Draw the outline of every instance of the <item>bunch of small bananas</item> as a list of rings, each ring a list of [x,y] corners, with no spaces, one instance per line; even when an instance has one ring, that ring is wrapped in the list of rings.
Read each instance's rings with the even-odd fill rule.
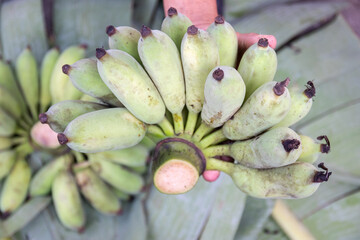
[[[39,75],[37,63],[29,47],[20,54],[15,65],[17,79],[12,71],[11,64],[0,59],[0,180],[6,177],[1,193],[0,202],[0,215],[5,218],[18,209],[28,196],[32,198],[47,195],[51,193],[58,217],[64,226],[79,231],[84,230],[85,216],[78,188],[86,200],[99,212],[110,215],[120,214],[122,209],[121,201],[128,201],[131,196],[141,191],[144,185],[142,174],[146,172],[146,162],[152,143],[144,141],[136,146],[122,150],[92,154],[83,154],[60,146],[57,140],[56,135],[49,127],[38,122],[38,114],[48,109],[51,104],[59,102],[47,111],[51,120],[51,112],[61,114],[65,120],[67,115],[78,114],[106,108],[110,105],[82,93],[76,89],[68,78],[62,71],[62,66],[66,63],[73,63],[85,57],[85,45],[67,47],[61,54],[56,47],[48,51],[43,59]],[[45,151],[53,156],[53,160],[47,163],[32,176],[32,170],[29,165],[27,157],[35,151]],[[40,117],[40,122],[45,120]]]
[[[79,105],[60,102],[53,106],[45,113],[40,115],[41,121],[50,125],[58,134],[58,141],[79,152],[88,153],[126,149],[137,145],[144,139],[149,139],[156,143],[152,156],[152,175],[154,183],[158,190],[167,194],[182,194],[193,188],[201,174],[206,170],[220,170],[230,175],[239,189],[254,197],[263,198],[302,198],[311,195],[323,181],[327,181],[331,174],[323,164],[319,164],[320,171],[312,165],[317,159],[320,152],[327,153],[330,149],[330,143],[326,136],[319,136],[319,140],[325,139],[327,143],[320,143],[306,136],[299,135],[289,127],[306,116],[312,105],[312,98],[316,92],[314,85],[310,80],[304,90],[294,85],[288,89],[289,79],[279,82],[273,81],[277,66],[276,52],[270,47],[266,38],[262,38],[245,52],[237,69],[235,69],[238,45],[236,33],[230,24],[221,16],[216,17],[214,23],[205,31],[194,26],[189,19],[174,8],[169,8],[167,17],[163,21],[160,31],[143,26],[140,32],[130,27],[120,27],[108,26],[106,32],[109,37],[109,51],[102,48],[96,49],[96,58],[83,59],[73,64],[65,64],[62,69],[77,89],[108,104],[105,110],[86,104]]]

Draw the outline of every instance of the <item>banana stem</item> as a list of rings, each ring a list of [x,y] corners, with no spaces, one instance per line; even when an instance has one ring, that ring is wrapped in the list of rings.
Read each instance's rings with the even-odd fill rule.
[[[76,162],[79,163],[85,162],[85,158],[83,154],[79,152],[75,151],[72,152],[74,153]]]
[[[164,117],[162,121],[158,123],[158,124],[162,130],[165,134],[165,135],[170,137],[173,136],[174,136],[174,129],[172,125],[169,120],[165,117]]]
[[[18,135],[26,137],[28,134],[28,132],[21,128],[17,127],[15,131],[15,134],[19,134]]]
[[[230,147],[232,145],[228,144],[224,144],[226,145],[219,145],[210,147],[203,150],[203,152],[206,157],[223,156],[231,156]]]
[[[282,200],[277,200],[275,203],[274,210],[273,208],[272,216],[289,238],[295,240],[313,240],[315,239],[309,231],[303,224],[303,223],[299,221],[293,213],[286,205]]]
[[[234,164],[233,163],[220,160],[213,158],[207,158],[206,161],[206,170],[216,170],[224,172],[229,175],[231,176],[232,173],[234,168]]]
[[[197,142],[201,142],[200,141],[203,137],[211,132],[212,132],[213,128],[207,125],[203,122],[202,122],[198,129],[195,132],[193,137],[193,141]]]
[[[29,116],[27,112],[25,112],[22,116],[24,120],[28,123],[29,126],[32,126],[34,123],[33,119]],[[38,120],[37,118],[36,120]]]
[[[140,144],[144,146],[149,150],[153,149],[156,145],[156,143],[147,136],[144,136],[144,137],[140,143]]]
[[[22,128],[27,130],[31,128],[29,127],[32,125],[30,125],[22,119],[18,120],[19,127],[20,125]]]
[[[190,135],[188,136],[192,136],[195,129],[198,115],[198,113],[196,113],[189,111],[188,114],[188,116],[185,129],[185,134]]]
[[[181,111],[180,113],[176,113],[172,114],[174,123],[175,133],[177,135],[179,135],[183,133],[184,131],[184,124],[183,119]]]
[[[26,142],[22,144],[17,147],[16,150],[20,157],[24,157],[32,152],[33,152],[33,148],[32,147],[29,143],[30,142]]]
[[[12,144],[16,145],[23,144],[25,141],[26,143],[27,138],[24,136],[20,136],[22,137],[16,137],[12,139]]]
[[[147,130],[146,136],[150,138],[152,141],[157,142],[162,139],[166,138],[166,136],[162,130],[162,129],[155,125],[148,125]]]
[[[223,141],[227,140],[227,139],[223,133],[222,129],[218,129],[220,130],[214,132],[203,139],[199,143],[202,148],[203,149],[204,149],[211,145],[214,145]]]

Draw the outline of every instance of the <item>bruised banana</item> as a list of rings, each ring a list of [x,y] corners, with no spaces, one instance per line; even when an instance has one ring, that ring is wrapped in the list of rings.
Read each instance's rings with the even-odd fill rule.
[[[69,170],[70,166],[73,162],[73,158],[70,154],[66,154],[59,157],[53,160],[40,169],[33,177],[31,181],[30,186],[29,193],[31,197],[40,196],[46,195],[50,193],[53,182],[58,172],[62,170]]]
[[[96,56],[98,59],[98,70],[101,77],[105,83],[114,94],[129,111],[136,117],[142,121],[149,124],[154,124],[163,120],[165,113],[165,106],[162,99],[155,86],[141,65],[132,57],[128,54],[120,50],[105,50],[99,47],[96,51]]]
[[[68,124],[64,132],[58,134],[58,139],[60,144],[65,144],[72,149],[80,152],[89,153],[127,148],[135,145],[139,143],[145,135],[146,131],[146,125],[133,116],[129,111],[124,108],[113,108],[109,109],[104,109],[84,114],[76,118]]]
[[[6,137],[10,136],[15,133],[16,127],[16,121],[4,110],[0,107],[0,137]]]
[[[285,87],[290,83],[288,78],[281,82],[274,82],[274,81],[266,83],[256,90],[243,105],[235,115],[224,124],[223,129],[223,133],[228,139],[235,140],[242,140],[247,139],[258,134],[280,122],[285,117],[289,110],[291,105],[291,98],[288,89]]]
[[[11,150],[1,150],[1,147],[0,150],[0,181],[7,175],[8,175],[15,162],[16,158],[16,156],[15,151]],[[1,138],[0,140],[1,142]]]
[[[317,137],[317,140],[321,140],[325,139],[326,143],[319,143],[315,141],[311,138],[307,136],[303,135],[300,135],[301,140],[303,148],[302,152],[297,161],[302,162],[314,163],[318,158],[320,153],[325,153],[327,154],[330,150],[330,142],[327,136],[325,135]]]
[[[66,64],[62,68],[64,74],[68,75],[73,84],[76,88],[82,92],[100,100],[105,103],[109,104],[113,106],[121,107],[123,106],[119,100],[115,96],[105,84],[102,80],[97,70],[97,64],[96,59],[90,58],[85,58],[87,59],[82,59],[78,61],[71,65]]]
[[[223,16],[218,15],[215,19],[215,21],[206,29],[215,40],[217,44],[219,50],[220,64],[222,66],[226,66],[235,67],[238,51],[238,41],[237,37],[236,32],[230,24],[224,20]]]
[[[82,205],[80,196],[75,180],[72,175],[68,171],[62,170],[56,176],[53,182],[52,187],[52,197],[57,215],[64,226],[70,229],[75,230],[81,232],[84,230],[85,222],[85,214]]]
[[[73,120],[79,116],[87,113],[107,108],[107,106],[100,104],[92,102],[88,102],[79,100],[69,100],[67,101],[62,101],[55,104],[50,107],[47,112],[39,114],[39,118],[40,122],[44,124],[49,124],[52,130],[56,132],[63,132],[68,124]]]
[[[193,24],[192,23],[190,19],[184,15],[178,12],[175,8],[171,7],[170,7],[167,12],[167,16],[163,21],[161,27],[161,31],[167,34],[173,41],[177,47],[177,48],[180,53],[181,47],[181,43],[184,36],[187,31],[188,27],[189,27]]]

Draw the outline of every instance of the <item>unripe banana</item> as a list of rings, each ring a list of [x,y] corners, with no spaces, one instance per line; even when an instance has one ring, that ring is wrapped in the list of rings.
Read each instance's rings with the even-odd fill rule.
[[[98,59],[98,70],[101,77],[105,83],[126,108],[136,117],[142,121],[149,124],[154,124],[159,122],[164,118],[165,112],[165,106],[158,91],[145,71],[135,59],[125,52],[118,50],[111,50],[105,51],[104,49],[98,48],[96,51],[96,56]]]
[[[11,66],[0,57],[0,76],[1,76],[0,80],[0,84],[6,88],[18,101],[21,101],[22,109],[23,110],[25,109],[23,101],[22,96],[16,83],[15,77],[12,71]]]
[[[11,171],[5,181],[1,194],[0,205],[0,209],[4,215],[8,215],[14,211],[22,204],[26,197],[31,177],[31,170],[28,164],[25,159],[18,158],[15,163]]]
[[[223,17],[219,15],[215,19],[214,23],[209,26],[207,30],[210,34],[215,40],[217,44],[219,51],[220,61],[220,65],[225,66],[235,67],[238,51],[238,42],[236,32],[233,28],[229,23],[225,21]]]
[[[109,47],[110,49],[114,49],[121,50],[127,53],[133,57],[141,64],[141,60],[139,56],[138,49],[138,43],[140,36],[140,32],[135,29],[131,27],[125,26],[115,27],[111,25],[106,28],[106,32],[109,37]]]
[[[100,101],[100,100],[86,94],[83,94],[81,98],[79,99],[82,101],[94,102],[96,103],[105,104],[104,102]]]
[[[79,232],[83,231],[85,224],[85,214],[82,205],[80,195],[77,188],[75,180],[71,174],[66,171],[60,171],[56,176],[53,182],[52,187],[52,196],[57,215],[64,226],[70,229],[79,231]]]
[[[0,180],[8,174],[13,166],[15,162],[16,156],[15,151],[11,150],[1,150],[0,153]]]
[[[199,29],[192,25],[188,29],[182,41],[181,48],[181,55],[185,79],[186,93],[186,105],[189,110],[194,113],[199,113],[202,109],[204,98],[204,87],[206,79],[210,71],[219,64],[219,52],[215,40],[211,37],[209,33],[203,30]]]
[[[62,52],[57,60],[52,73],[50,81],[50,90],[52,101],[52,103],[57,103],[61,101],[68,100],[74,100],[79,99],[82,95],[82,93],[74,87],[69,79],[69,77],[62,72],[62,66],[66,64],[72,64],[81,59],[85,57],[85,53],[86,47],[85,45],[80,45],[78,46],[71,46],[66,49]]]
[[[301,155],[300,155],[298,160],[299,162],[303,162],[314,163],[318,158],[320,153],[325,153],[327,154],[330,150],[330,142],[327,136],[326,135],[317,137],[317,140],[321,140],[325,138],[326,144],[316,142],[311,138],[307,136],[303,135],[300,135],[303,148]]]
[[[81,192],[92,206],[101,213],[106,214],[113,215],[120,214],[122,211],[121,203],[120,202],[115,194],[103,181],[91,168],[87,168],[75,172],[76,179],[77,183],[80,188]]]
[[[316,90],[314,84],[310,81],[308,81],[307,84],[306,88],[303,92],[296,86],[290,87],[289,90],[291,97],[291,107],[288,113],[283,120],[274,126],[274,127],[278,127],[282,126],[287,127],[292,125],[296,123],[302,119],[307,115],[311,108],[313,100],[311,98],[315,96]]]
[[[209,159],[207,162],[207,169],[213,169],[223,171],[232,177],[233,181],[240,190],[253,197],[260,198],[270,198],[293,199],[305,198],[313,194],[319,186],[321,182],[327,181],[331,173],[321,164],[318,166],[327,171],[319,171],[312,165],[308,163],[295,163],[285,166],[276,168],[264,169],[258,169],[248,168],[239,164],[235,164],[215,159]]]
[[[288,78],[281,82],[270,82],[263,85],[254,92],[235,115],[225,123],[222,129],[224,134],[228,139],[237,140],[242,140],[247,139],[258,134],[280,122],[285,117],[289,110],[291,105],[291,98],[287,88],[286,87],[290,81]]]
[[[16,127],[16,122],[6,111],[1,108],[0,109],[0,136],[5,137],[11,136],[11,135],[15,133]]]
[[[39,114],[39,118],[40,122],[44,124],[46,123],[56,132],[63,132],[68,124],[73,120],[79,116],[87,113],[107,108],[108,106],[92,102],[87,102],[79,100],[69,100],[67,101],[62,101],[55,104],[50,107],[47,112]]]
[[[53,182],[57,174],[62,170],[68,170],[73,161],[73,159],[72,155],[68,154],[59,157],[53,160],[41,168],[40,169],[33,177],[31,181],[30,186],[29,193],[31,197],[38,196],[46,195],[50,193]]]
[[[179,52],[171,38],[161,31],[151,29],[143,25],[141,32],[141,37],[138,43],[138,49],[140,57],[145,68],[161,95],[166,107],[171,113],[181,115],[181,112],[185,104],[185,88],[181,62]]]
[[[90,58],[85,58],[87,59],[82,59],[78,61],[71,65],[71,66],[67,64],[62,67],[64,74],[67,74],[75,87],[82,92],[98,99],[105,103],[115,106],[121,107],[123,106],[119,100],[115,96],[105,84],[102,80],[97,70],[97,64],[96,59]]]
[[[88,113],[81,115],[69,123],[63,133],[58,133],[58,139],[61,144],[67,144],[72,149],[80,152],[89,153],[127,148],[135,145],[139,143],[145,135],[146,131],[146,125],[137,119],[128,111],[124,108],[111,108]]]
[[[181,43],[184,36],[187,31],[188,27],[192,25],[192,23],[190,19],[184,15],[180,13],[178,13],[176,9],[172,7],[170,7],[167,12],[167,16],[163,21],[161,27],[161,31],[167,34],[173,41],[177,47],[178,51],[182,50],[181,49]]]
[[[246,86],[246,93],[245,100],[249,98],[254,91],[262,85],[268,82],[273,81],[276,71],[277,67],[277,57],[275,51],[270,47],[267,38],[261,38],[258,42],[249,47],[243,55],[239,65],[238,70],[243,78]]]
[[[213,69],[209,74],[206,80],[205,84],[204,93],[205,99],[203,108],[201,114],[202,119],[205,123],[213,128],[220,127],[229,119],[235,114],[242,104],[245,96],[245,85],[239,73],[234,68],[225,66],[221,66]]]
[[[6,150],[12,146],[13,144],[13,142],[11,138],[5,137],[0,137],[0,154],[1,152],[1,151]]]
[[[296,132],[289,128],[284,127],[281,127],[270,130],[255,138],[244,141],[237,141],[230,146],[231,155],[235,160],[241,164],[251,168],[267,168],[280,167],[294,163],[299,157],[302,151],[301,141],[300,137]]]
[[[0,102],[0,107],[10,114],[14,119],[19,119],[22,114],[22,110],[20,104],[20,103],[10,91],[0,84],[0,97],[1,95]]]
[[[131,195],[128,194],[121,191],[116,188],[110,186],[110,187],[113,192],[117,197],[119,200],[128,201],[131,199]]]
[[[38,115],[39,95],[39,85],[38,72],[36,60],[29,47],[27,47],[18,57],[16,61],[16,71],[17,77],[25,99],[28,106],[33,117],[35,117]]]
[[[144,181],[141,176],[135,173],[131,172],[123,167],[117,164],[113,163],[109,161],[105,161],[100,158],[90,156],[89,160],[91,164],[91,167],[101,178],[112,186],[123,192],[131,194],[135,194],[141,191],[141,190],[144,185]]]
[[[60,55],[59,51],[60,50],[56,47],[47,51],[42,61],[40,73],[40,112],[44,112],[48,108],[51,103],[50,86],[50,81],[52,73],[54,69],[54,67],[59,56]]]

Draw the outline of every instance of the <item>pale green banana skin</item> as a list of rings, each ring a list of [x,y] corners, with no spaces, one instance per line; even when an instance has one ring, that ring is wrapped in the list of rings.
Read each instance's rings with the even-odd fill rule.
[[[69,154],[65,155],[63,155],[53,160],[41,168],[40,169],[33,177],[31,181],[30,186],[29,193],[31,197],[40,196],[46,195],[50,193],[52,186],[54,180],[57,174],[62,170],[68,170],[73,161],[73,157]]]
[[[209,74],[206,80],[204,90],[204,95],[205,99],[203,107],[201,114],[202,120],[209,126],[214,128],[222,126],[228,119],[232,117],[241,106],[244,100],[246,90],[245,85],[243,81],[241,76],[236,69],[226,66],[220,66],[214,68]],[[213,73],[220,68],[224,73],[224,77],[219,81],[213,78]]]
[[[40,112],[45,112],[48,107],[51,103],[50,86],[50,81],[52,73],[58,58],[60,54],[58,48],[53,48],[49,50],[48,50],[44,57],[42,61],[40,72]]]
[[[11,150],[1,150],[0,153],[0,180],[6,176],[11,170],[15,162],[16,158],[16,156],[15,151]]]
[[[275,52],[270,46],[264,47],[258,46],[258,42],[249,47],[246,51],[242,57],[239,65],[238,70],[241,75],[242,76],[246,86],[246,93],[245,100],[249,98],[254,91],[264,84],[268,82],[273,81],[277,68],[277,57]]]
[[[52,196],[56,211],[57,215],[64,226],[70,229],[75,230],[81,231],[84,227],[85,223],[85,214],[82,205],[80,195],[77,188],[75,180],[69,172],[65,171],[60,171],[56,176],[53,182],[52,189]]]
[[[303,135],[300,135],[301,140],[303,148],[302,153],[299,157],[297,161],[302,162],[314,163],[319,157],[320,153],[320,146],[321,144],[316,142],[311,138],[307,136]]]
[[[85,57],[85,47],[80,45],[81,46],[71,46],[64,50],[60,55],[57,60],[52,73],[50,81],[50,91],[52,102],[53,104],[61,101],[68,100],[74,100],[79,99],[83,94],[73,86],[67,75],[62,72],[62,66],[66,64],[72,64],[81,59]]]
[[[92,102],[87,102],[79,100],[68,100],[66,101],[62,101],[58,103],[51,106],[46,113],[47,119],[46,123],[56,132],[63,132],[68,124],[73,120],[79,116],[87,113],[107,108],[107,106],[105,105]]]
[[[140,32],[135,29],[131,27],[125,26],[115,27],[116,30],[114,34],[110,36],[109,37],[109,47],[110,49],[114,49],[121,50],[129,54],[133,57],[141,64],[141,60],[137,48],[139,39],[141,36]]]
[[[21,88],[28,106],[29,106],[31,113],[33,117],[37,117],[38,112],[39,96],[39,84],[37,63],[35,58],[30,49],[31,48],[26,48],[18,57],[16,61],[16,72],[19,82]]]
[[[15,132],[16,128],[16,122],[6,111],[1,108],[0,109],[0,137],[6,137],[10,136]]]
[[[22,114],[22,110],[20,104],[20,103],[10,91],[0,84],[0,97],[1,95],[0,102],[0,107],[9,113],[13,118],[18,119],[19,119]]]
[[[147,148],[143,146],[138,144],[138,145],[128,148],[119,150],[111,151],[106,151],[93,154],[91,155],[97,155],[92,157],[94,157],[100,159],[107,160],[124,165],[130,167],[140,167],[145,165],[149,152]]]
[[[184,15],[180,13],[178,13],[171,16],[169,14],[163,21],[161,27],[161,31],[167,34],[173,41],[177,47],[178,51],[182,50],[181,49],[181,43],[184,36],[187,31],[187,28],[192,25],[192,23],[190,19]]]
[[[117,197],[120,200],[129,201],[131,197],[130,195],[119,190],[115,188],[110,186],[112,191],[113,191],[113,192]]]
[[[6,179],[2,190],[0,202],[0,210],[4,213],[10,213],[16,210],[25,200],[30,182],[31,176],[31,170],[26,160],[18,158],[15,163],[11,171]]]
[[[93,97],[86,94],[83,94],[81,98],[80,99],[81,101],[85,101],[98,103],[101,104],[105,104],[105,103],[98,99]]]
[[[6,150],[12,146],[13,144],[12,139],[7,137],[0,137],[0,153],[1,155],[1,151]]]
[[[228,22],[224,21],[224,22],[225,23],[219,24],[215,22],[210,25],[207,30],[210,34],[215,40],[219,49],[220,63],[221,66],[226,66],[235,67],[238,51],[238,41],[237,37],[236,32],[233,28]]]
[[[119,165],[115,163],[108,161],[104,161],[103,159],[95,158],[90,158],[91,168],[105,181],[115,188],[126,193],[130,194],[134,194],[139,193],[144,185],[144,181],[141,176],[135,173],[131,172]]]
[[[149,124],[154,124],[159,122],[164,118],[165,112],[165,106],[161,97],[157,89],[143,68],[135,59],[125,52],[118,50],[108,50],[105,55],[98,60],[98,70],[101,77],[105,83],[109,88],[128,110],[136,117],[142,121]]]
[[[161,31],[155,30],[151,30],[151,32],[148,36],[140,37],[138,44],[138,49],[140,57],[145,68],[161,95],[167,109],[172,113],[181,115],[181,112],[185,105],[185,87],[181,61],[179,52],[171,38]]]
[[[81,192],[92,206],[101,213],[111,215],[115,215],[121,213],[122,208],[120,202],[117,197],[106,184],[105,184],[101,178],[97,176],[91,168],[87,168],[82,170],[75,173],[77,183],[80,188]]]
[[[131,113],[124,108],[111,108],[88,113],[81,115],[69,123],[64,132],[65,135],[69,141],[67,144],[71,149],[81,152],[88,153],[121,149],[134,146],[140,142],[145,135],[146,131],[146,125],[142,122],[134,117]]]
[[[105,84],[102,80],[97,70],[97,64],[96,59],[92,58],[85,58],[87,59],[82,59],[78,61],[71,65],[71,67],[68,72],[69,77],[75,87],[82,92],[100,100],[105,103],[112,105],[112,106],[123,107],[121,103],[110,90]]]
[[[276,83],[272,81],[264,84],[254,92],[235,115],[225,123],[222,129],[224,134],[228,139],[235,140],[242,140],[247,139],[258,134],[280,122],[285,117],[289,110],[291,105],[291,98],[287,87],[282,95],[278,96],[274,93],[273,88]]]
[[[186,105],[189,110],[194,113],[199,113],[202,109],[204,98],[204,87],[206,79],[210,71],[219,64],[219,53],[217,45],[214,39],[206,31],[199,29],[196,35],[185,34],[181,46],[181,55],[185,79],[186,93]]]
[[[301,142],[300,136],[296,132],[289,128],[284,127],[280,127],[268,131],[261,135],[255,138],[249,140],[243,141],[238,141],[232,144],[230,148],[231,156],[239,163],[245,166],[253,168],[268,168],[279,167],[291,164],[295,162],[299,157],[302,151],[301,143],[297,149],[294,149],[289,152],[286,151],[282,143],[283,140],[291,139],[295,139]]]

